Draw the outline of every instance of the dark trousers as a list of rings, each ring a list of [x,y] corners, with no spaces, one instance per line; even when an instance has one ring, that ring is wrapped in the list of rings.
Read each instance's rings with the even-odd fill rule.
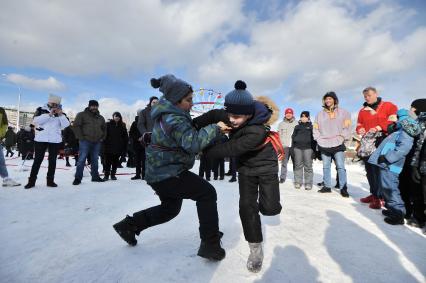
[[[225,172],[225,163],[224,158],[220,158],[218,159],[214,159],[213,162],[213,174],[215,179],[217,179],[219,176],[222,180],[224,178]]]
[[[370,191],[371,195],[376,196],[374,197],[382,198],[381,188],[380,175],[380,168],[377,166],[368,163],[368,158],[364,159],[363,159],[365,166],[366,173],[368,182],[370,187]]]
[[[118,167],[120,163],[120,159],[121,155],[120,154],[106,153],[105,152],[104,167],[104,174],[109,176],[111,173],[111,175],[115,175]]]
[[[147,228],[164,223],[169,221],[178,215],[181,209],[183,199],[190,199],[196,201],[197,210],[199,222],[199,232],[202,240],[206,240],[217,236],[219,229],[218,223],[217,200],[216,191],[212,185],[192,172],[184,171],[179,175],[150,185],[160,198],[161,204],[135,213],[133,214],[133,218],[140,231]]]
[[[45,155],[47,149],[49,154],[48,157],[48,166],[47,179],[53,180],[56,168],[56,160],[60,144],[58,143],[37,142],[36,141],[34,145],[35,153],[34,161],[32,166],[30,175],[30,179],[36,180],[40,167]]]
[[[403,169],[399,177],[399,188],[401,195],[401,197],[404,203],[406,211],[406,216],[409,217],[413,216],[418,222],[426,222],[426,216],[424,212],[425,208],[424,199],[421,185],[414,182],[411,177],[411,167],[408,163]]]
[[[143,180],[145,176],[145,163],[146,157],[145,152],[145,148],[141,146],[139,146],[134,148],[135,150],[135,160],[136,176],[141,176]]]
[[[229,160],[229,170],[231,174],[232,178],[234,178],[235,179],[237,175],[237,162],[235,157],[230,157]]]
[[[204,173],[206,178],[206,179],[210,179],[211,175],[211,164],[210,160],[207,159],[205,154],[202,154],[200,157],[199,175],[202,179],[204,177]]]
[[[240,173],[239,176],[239,191],[240,195],[239,206],[239,212],[245,238],[250,243],[259,243],[263,241],[263,238],[261,228],[261,224],[259,212],[266,216],[271,216],[279,214],[283,208],[280,203],[279,182],[277,174],[274,174],[262,176],[248,176]]]
[[[11,151],[11,146],[6,146],[6,151],[7,151],[6,156],[7,158],[10,152],[11,156],[14,154],[12,150]]]

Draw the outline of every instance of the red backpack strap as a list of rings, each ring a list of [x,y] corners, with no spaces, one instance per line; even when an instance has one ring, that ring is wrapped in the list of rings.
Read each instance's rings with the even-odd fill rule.
[[[281,161],[284,159],[285,155],[284,149],[281,142],[279,135],[279,133],[275,131],[269,131],[267,137],[266,137],[264,142],[257,148],[260,149],[267,145],[269,142],[273,146],[274,150],[276,153],[279,161]]]

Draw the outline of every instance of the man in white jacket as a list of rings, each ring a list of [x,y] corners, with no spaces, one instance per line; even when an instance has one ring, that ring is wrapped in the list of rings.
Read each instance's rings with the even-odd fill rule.
[[[47,183],[47,186],[52,187],[58,187],[54,182],[54,176],[56,168],[56,160],[60,144],[62,141],[61,131],[65,128],[70,125],[68,118],[62,113],[61,97],[51,94],[49,96],[48,103],[42,107],[37,108],[33,121],[36,126],[35,143],[34,147],[35,149],[35,156],[28,183],[25,187],[25,189],[29,189],[35,186],[36,181],[39,169],[44,158],[47,149],[49,153],[48,162]]]

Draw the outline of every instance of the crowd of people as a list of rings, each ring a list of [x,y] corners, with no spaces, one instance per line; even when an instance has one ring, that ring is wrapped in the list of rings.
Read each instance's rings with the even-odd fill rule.
[[[281,153],[274,142],[271,126],[278,120],[279,110],[273,101],[266,97],[254,97],[247,89],[246,82],[236,81],[235,88],[226,95],[223,109],[215,109],[195,118],[190,115],[193,92],[190,84],[170,74],[151,80],[151,85],[162,93],[161,97],[152,96],[146,108],[138,112],[128,131],[120,113],[116,111],[108,122],[100,113],[98,101],[90,100],[87,107],[77,115],[72,124],[62,111],[61,98],[50,94],[47,104],[37,109],[34,118],[34,126],[22,129],[16,135],[8,125],[4,110],[0,114],[0,137],[5,138],[6,156],[13,156],[12,147],[16,144],[23,159],[34,158],[26,189],[34,188],[40,166],[48,150],[47,186],[56,187],[54,180],[58,151],[66,158],[66,166],[70,166],[69,157],[76,158],[76,170],[73,186],[81,185],[85,164],[90,164],[92,182],[103,182],[117,179],[117,171],[124,157],[131,159],[136,171],[131,180],[146,180],[161,200],[159,205],[136,212],[113,225],[117,233],[131,246],[138,244],[136,238],[144,229],[170,221],[179,214],[183,198],[196,201],[201,242],[197,255],[213,260],[222,260],[226,254],[220,243],[223,234],[219,229],[216,190],[210,182],[212,170],[214,180],[224,180],[226,175],[232,176],[229,182],[239,182],[239,212],[245,238],[251,248],[246,267],[253,272],[259,272],[263,261],[262,233],[260,213],[266,216],[278,215],[281,211],[279,184],[288,181],[288,161],[292,160],[294,189],[313,190],[313,160],[322,160],[323,176],[318,193],[332,193],[331,167],[333,160],[337,169],[336,186],[343,198],[348,198],[350,194],[345,166],[345,143],[355,135],[359,136],[358,155],[363,162],[371,194],[359,200],[372,209],[381,209],[386,223],[393,225],[407,224],[421,228],[425,226],[426,172],[426,99],[416,99],[411,104],[411,109],[400,109],[394,104],[381,98],[375,88],[369,86],[361,92],[365,101],[358,114],[356,128],[353,127],[350,113],[341,107],[336,92],[327,92],[322,98],[322,108],[312,121],[310,111],[302,111],[298,120],[293,109],[285,108],[283,120],[278,125]],[[0,170],[4,186],[20,186],[8,176],[1,147]],[[196,156],[200,158],[199,174],[191,172]],[[103,179],[98,169],[99,156],[103,166]],[[229,160],[229,171],[225,174],[225,159]]]

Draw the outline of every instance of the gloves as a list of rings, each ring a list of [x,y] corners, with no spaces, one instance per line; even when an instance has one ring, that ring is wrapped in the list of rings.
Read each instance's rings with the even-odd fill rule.
[[[384,155],[380,155],[378,159],[378,164],[384,163],[387,164],[388,162],[385,157]]]
[[[412,166],[411,169],[412,169],[411,173],[411,177],[413,181],[414,182],[418,184],[419,184],[421,180],[421,176],[419,171],[417,167]]]
[[[142,143],[144,147],[147,147],[151,142],[151,138],[152,132],[145,132],[142,136]]]

